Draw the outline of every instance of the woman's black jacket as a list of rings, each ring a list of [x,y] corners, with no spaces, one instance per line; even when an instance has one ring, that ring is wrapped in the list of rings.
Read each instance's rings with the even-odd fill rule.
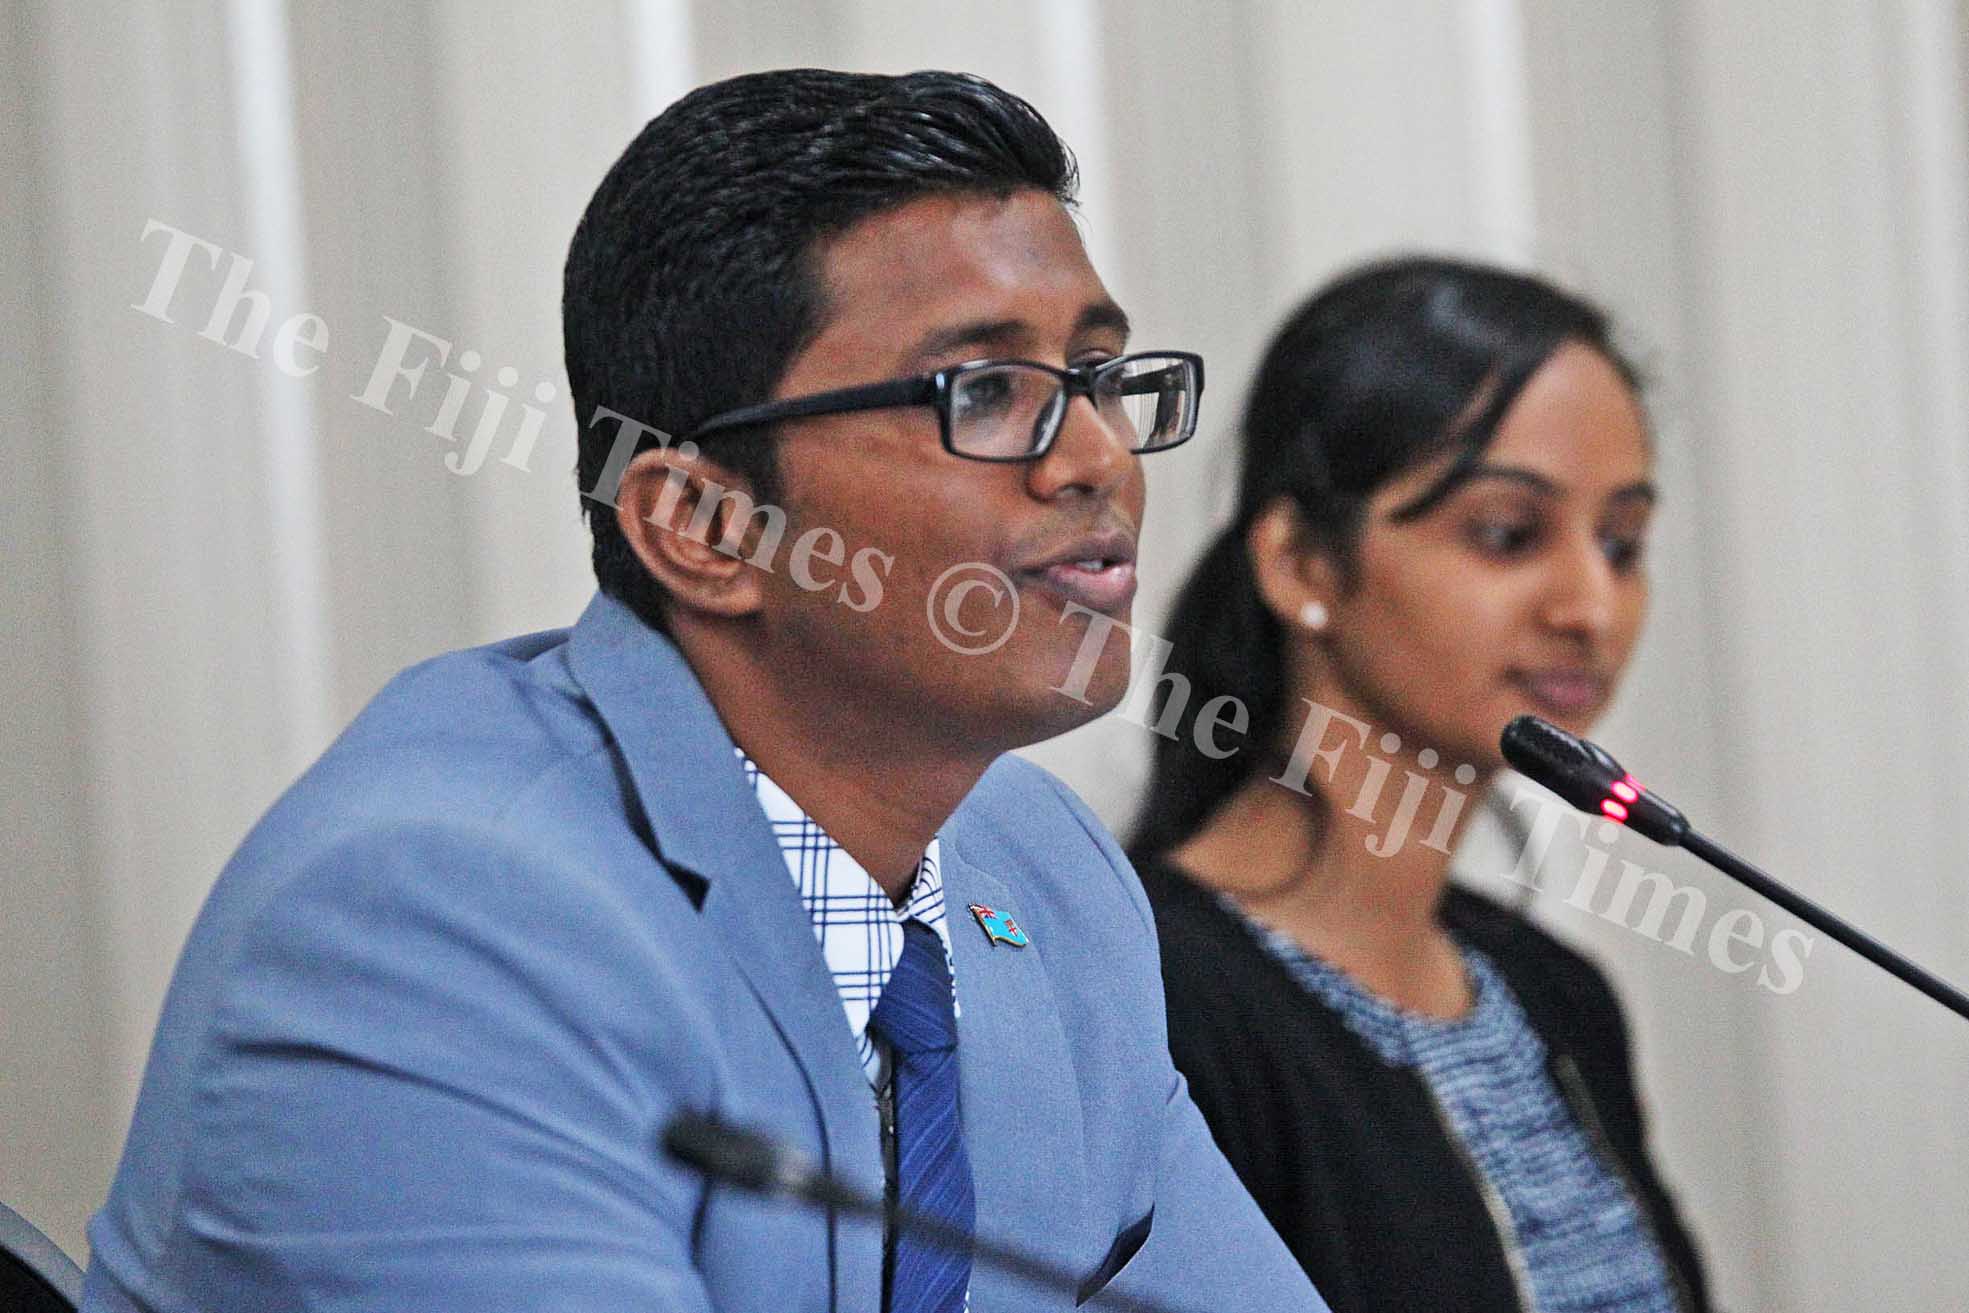
[[[1522,1308],[1502,1237],[1471,1168],[1417,1073],[1383,1064],[1330,1010],[1301,988],[1236,915],[1166,862],[1137,862],[1158,921],[1173,1055],[1222,1150],[1335,1313],[1512,1312]],[[1470,892],[1452,887],[1439,915],[1458,940],[1493,959],[1547,1047],[1555,1083],[1592,1141],[1635,1194],[1668,1262],[1680,1305],[1688,1313],[1711,1309],[1695,1249],[1649,1159],[1622,1015],[1609,985],[1592,965],[1512,911]]]

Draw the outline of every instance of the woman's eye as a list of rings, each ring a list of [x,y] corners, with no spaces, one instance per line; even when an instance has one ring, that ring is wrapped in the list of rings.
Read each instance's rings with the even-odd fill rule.
[[[1469,527],[1470,542],[1480,551],[1496,557],[1505,558],[1521,555],[1537,543],[1539,530],[1535,523],[1523,521],[1477,521]]]
[[[1645,542],[1642,538],[1611,535],[1602,539],[1603,550],[1609,563],[1618,571],[1626,572],[1638,567],[1644,554]]]

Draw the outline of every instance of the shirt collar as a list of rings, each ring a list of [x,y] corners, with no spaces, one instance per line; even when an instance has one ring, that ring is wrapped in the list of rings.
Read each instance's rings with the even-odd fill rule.
[[[903,907],[897,908],[878,883],[807,814],[801,806],[739,749],[739,761],[759,800],[811,921],[866,1069],[874,1080],[883,1066],[868,1031],[868,1019],[901,954],[904,941],[903,925],[910,920],[921,920],[937,934],[950,961],[950,947],[941,871],[941,835],[933,836],[919,862]]]

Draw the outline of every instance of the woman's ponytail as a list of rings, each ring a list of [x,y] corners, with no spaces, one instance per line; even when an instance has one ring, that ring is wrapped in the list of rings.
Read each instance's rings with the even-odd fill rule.
[[[1131,836],[1131,848],[1144,855],[1163,852],[1190,836],[1272,751],[1285,694],[1281,627],[1260,596],[1245,539],[1244,524],[1227,527],[1198,563],[1178,596],[1163,636],[1173,647],[1164,668],[1188,683],[1166,680],[1149,722],[1160,726],[1168,698],[1181,697],[1182,709],[1155,744],[1150,784]],[[1221,758],[1202,751],[1195,737],[1198,710],[1214,698],[1229,695],[1247,710],[1247,730],[1241,743],[1217,742],[1215,751],[1232,750]]]

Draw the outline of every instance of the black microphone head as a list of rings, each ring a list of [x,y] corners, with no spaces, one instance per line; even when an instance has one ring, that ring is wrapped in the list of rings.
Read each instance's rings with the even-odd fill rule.
[[[773,1197],[792,1198],[869,1215],[881,1215],[884,1201],[830,1175],[806,1155],[766,1133],[732,1125],[708,1115],[686,1112],[675,1117],[662,1129],[662,1146],[671,1157],[712,1180]]]
[[[1608,795],[1611,784],[1626,774],[1609,754],[1575,735],[1535,715],[1525,714],[1512,719],[1501,735],[1500,746],[1506,761],[1515,769],[1584,810],[1597,811],[1601,800]]]
[[[708,1177],[754,1191],[777,1194],[793,1187],[786,1151],[767,1135],[731,1126],[707,1115],[685,1112],[668,1123],[661,1136],[665,1150],[674,1158]]]
[[[1582,811],[1619,821],[1652,839],[1672,846],[1681,844],[1688,831],[1687,821],[1678,810],[1646,790],[1604,749],[1532,714],[1513,718],[1501,735],[1500,748],[1510,766]]]

